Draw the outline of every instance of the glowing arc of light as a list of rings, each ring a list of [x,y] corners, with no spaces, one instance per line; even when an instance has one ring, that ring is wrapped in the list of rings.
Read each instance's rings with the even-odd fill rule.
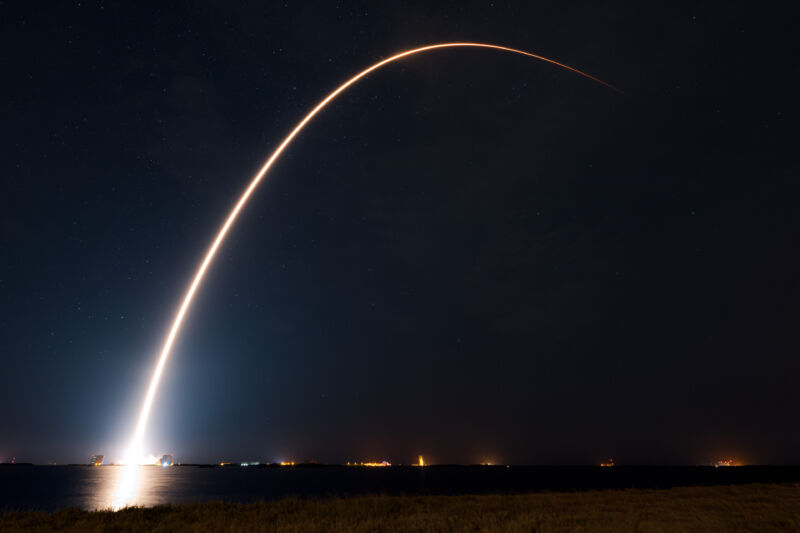
[[[380,61],[360,72],[339,86],[311,110],[295,127],[274,151],[266,162],[252,180],[230,213],[207,252],[187,291],[164,344],[150,383],[127,456],[127,463],[131,464],[139,459],[141,445],[155,395],[165,366],[185,315],[202,280],[219,247],[244,206],[253,192],[272,165],[290,143],[313,117],[342,92],[359,80],[374,71],[387,64],[411,55],[442,48],[468,47],[492,49],[519,54],[549,63],[571,71],[619,92],[615,87],[597,78],[570,66],[536,54],[503,46],[482,43],[457,42],[430,45],[402,52]]]

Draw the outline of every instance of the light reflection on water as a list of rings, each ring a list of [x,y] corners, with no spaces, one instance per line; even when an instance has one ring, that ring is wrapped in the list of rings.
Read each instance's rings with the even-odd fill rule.
[[[701,467],[631,467],[611,468],[589,467],[401,467],[379,468],[341,467],[306,468],[294,467],[213,467],[175,466],[171,467],[135,466],[139,485],[128,504],[142,506],[212,501],[251,502],[293,496],[323,497],[330,495],[351,495],[367,493],[408,494],[443,494],[515,492],[535,490],[572,490],[633,487],[647,488],[709,484],[768,482],[797,482],[800,478],[800,467],[739,467],[725,468]],[[127,466],[21,466],[17,467],[0,467],[0,509],[52,510],[76,507],[89,510],[112,508],[118,484]]]
[[[174,489],[183,486],[184,476],[180,476],[178,469],[155,466],[130,465],[108,468],[114,471],[112,476],[108,476],[98,496],[98,501],[94,508],[109,508],[116,510],[130,506],[149,506],[172,502],[174,497],[171,493]]]
[[[129,466],[34,466],[15,468],[0,468],[0,511],[7,509],[53,510],[74,507],[88,510],[107,509],[123,506],[146,506],[211,501],[223,501],[250,502],[292,496],[324,496],[334,494],[354,494],[366,492],[417,492],[420,488],[420,469],[366,469],[341,467],[319,468],[300,468],[226,467],[204,468],[189,466],[141,466],[131,467],[137,478],[136,488],[125,496],[118,491],[119,483],[129,470]]]
[[[90,501],[88,507],[92,509],[105,509],[109,508],[116,510],[129,506],[150,506],[162,503],[167,503],[171,500],[167,495],[178,477],[176,469],[150,466],[129,465],[99,468],[101,475],[97,479],[99,485],[95,493],[95,497]]]
[[[203,498],[186,490],[191,486],[189,469],[167,468],[152,466],[122,466],[78,467],[64,466],[42,467],[0,468],[0,509],[31,509],[50,510],[76,507],[89,510],[118,508],[127,505],[146,506],[187,501],[197,501]],[[121,478],[132,473],[135,483],[127,493],[118,491]]]

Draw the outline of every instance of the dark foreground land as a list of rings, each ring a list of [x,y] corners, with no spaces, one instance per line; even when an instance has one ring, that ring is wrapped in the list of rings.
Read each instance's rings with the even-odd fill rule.
[[[664,532],[697,531],[800,531],[800,484],[751,484],[730,486],[672,488],[664,490],[629,489],[564,493],[539,493],[498,495],[364,496],[345,498],[301,499],[292,498],[255,504],[208,503],[126,509],[118,512],[69,509],[55,512],[11,511],[0,514],[0,532],[13,531],[219,531],[341,532],[394,531],[530,531],[545,532],[606,531]]]

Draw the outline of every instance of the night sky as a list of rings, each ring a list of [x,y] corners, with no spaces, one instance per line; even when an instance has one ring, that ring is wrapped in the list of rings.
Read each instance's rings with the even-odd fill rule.
[[[428,462],[595,463],[612,456],[618,463],[705,463],[727,456],[751,463],[800,463],[797,243],[797,122],[796,21],[761,4],[670,3],[668,8],[549,2],[286,3],[280,2],[85,2],[0,3],[0,401],[0,460],[86,462],[93,452],[121,459],[168,324],[210,240],[248,181],[277,144],[318,100],[355,72],[395,52],[429,43],[470,40],[516,47],[562,61],[616,85],[625,95],[552,65],[496,51],[465,49],[435,51],[393,64],[361,81],[323,112],[284,154],[243,212],[198,295],[166,370],[148,433],[146,450],[189,462],[229,460],[414,461],[422,453]]]

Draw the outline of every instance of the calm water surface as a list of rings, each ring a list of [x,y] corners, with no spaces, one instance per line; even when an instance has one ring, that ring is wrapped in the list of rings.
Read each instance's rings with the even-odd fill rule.
[[[406,467],[372,468],[336,467],[303,468],[225,467],[206,468],[179,466],[166,468],[139,466],[139,485],[131,504],[149,506],[158,504],[215,501],[253,502],[290,496],[309,497],[371,493],[402,494],[444,494],[502,492],[521,492],[541,490],[578,490],[633,487],[648,488],[665,488],[673,486],[762,482],[800,482],[800,467],[747,467],[725,468],[691,467],[617,467],[604,469],[593,467]],[[39,466],[0,467],[0,509],[26,509],[51,510],[74,507],[90,510],[112,507],[117,482],[125,467]]]

